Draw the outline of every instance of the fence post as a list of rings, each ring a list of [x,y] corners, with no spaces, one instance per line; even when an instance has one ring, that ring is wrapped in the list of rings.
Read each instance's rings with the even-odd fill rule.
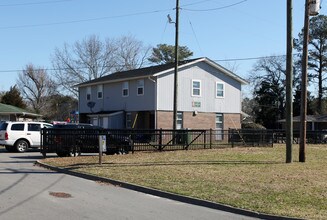
[[[234,146],[234,129],[231,129],[232,132],[231,133],[232,145],[232,149]]]
[[[162,137],[163,133],[162,135],[163,131],[162,133],[162,128],[160,128],[159,133],[159,151],[162,151]]]
[[[204,130],[204,149],[206,149],[206,130]]]
[[[210,128],[209,135],[209,146],[211,150],[212,148],[212,128]]]

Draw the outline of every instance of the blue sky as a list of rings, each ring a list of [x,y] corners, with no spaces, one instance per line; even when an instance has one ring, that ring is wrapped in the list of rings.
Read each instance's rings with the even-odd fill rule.
[[[120,37],[124,35],[131,35],[142,42],[147,46],[155,46],[160,43],[174,44],[175,30],[174,25],[167,22],[167,13],[175,20],[175,0],[127,0],[123,1],[93,0],[0,0],[0,91],[6,91],[16,83],[17,73],[28,64],[51,69],[51,57],[56,47],[62,48],[64,43],[72,44],[94,34],[103,39]],[[231,61],[225,62],[220,60],[233,59],[242,59],[286,54],[286,0],[180,0],[180,45],[187,45],[194,53],[194,57],[207,57],[228,68],[232,68],[236,74],[246,78],[250,75],[255,59]],[[293,0],[293,33],[296,38],[303,25],[304,7],[305,0]],[[327,14],[327,1],[322,0],[320,14]]]

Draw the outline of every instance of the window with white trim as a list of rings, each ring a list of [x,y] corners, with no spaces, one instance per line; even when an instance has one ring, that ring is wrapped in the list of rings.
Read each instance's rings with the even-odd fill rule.
[[[175,124],[177,124],[176,129],[182,129],[183,127],[183,112],[177,112],[177,118],[176,119],[177,123]]]
[[[122,87],[122,96],[124,97],[128,97],[129,95],[129,82],[123,82]]]
[[[215,121],[216,127],[216,129],[221,129],[222,131],[223,127],[223,114],[221,113],[216,113]]]
[[[90,86],[86,88],[86,100],[89,100],[87,101],[91,100],[91,87]]]
[[[137,95],[139,96],[144,95],[144,80],[142,79],[143,80],[138,80],[137,83]]]
[[[199,80],[192,80],[192,96],[201,96],[201,81]]]
[[[215,125],[216,131],[215,140],[223,140],[224,138],[224,133],[223,128],[224,130],[224,125],[223,114],[221,113],[216,113],[215,120]]]
[[[102,99],[103,97],[103,85],[98,85],[97,88],[97,97],[98,99]]]
[[[216,82],[216,98],[223,98],[224,96],[225,91],[224,90],[225,86],[224,83],[218,82]]]

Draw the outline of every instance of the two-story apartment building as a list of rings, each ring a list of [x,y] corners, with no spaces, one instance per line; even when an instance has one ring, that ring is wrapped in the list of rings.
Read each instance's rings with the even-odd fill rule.
[[[87,122],[107,128],[171,129],[173,125],[174,68],[174,64],[171,63],[127,71],[118,72],[77,85],[79,89],[79,104],[80,122]],[[218,129],[241,128],[241,86],[247,84],[247,81],[207,58],[199,58],[180,62],[179,66],[178,77],[177,120],[178,128],[201,129]]]

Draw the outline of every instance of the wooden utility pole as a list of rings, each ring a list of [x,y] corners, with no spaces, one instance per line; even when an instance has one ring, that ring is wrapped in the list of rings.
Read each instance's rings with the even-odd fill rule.
[[[292,94],[293,72],[293,61],[292,57],[293,45],[293,38],[292,34],[293,30],[292,23],[293,23],[292,18],[292,11],[293,9],[292,0],[287,0],[287,53],[286,76],[286,163],[292,163],[292,153],[293,131],[293,99]]]
[[[300,136],[299,155],[299,162],[305,162],[306,135],[307,127],[306,129],[307,124],[307,120],[306,122],[307,116],[307,77],[308,55],[308,49],[309,27],[309,0],[305,0],[305,8],[304,25],[303,34],[304,32],[303,40],[303,44],[302,65],[302,72],[301,93],[301,114],[300,118],[301,122],[300,129]]]
[[[175,60],[174,79],[174,90],[173,117],[173,130],[176,130],[177,126],[177,117],[178,91],[178,67],[179,59],[178,61],[179,55],[179,11],[180,9],[179,4],[179,0],[176,0],[176,12],[175,31]]]

